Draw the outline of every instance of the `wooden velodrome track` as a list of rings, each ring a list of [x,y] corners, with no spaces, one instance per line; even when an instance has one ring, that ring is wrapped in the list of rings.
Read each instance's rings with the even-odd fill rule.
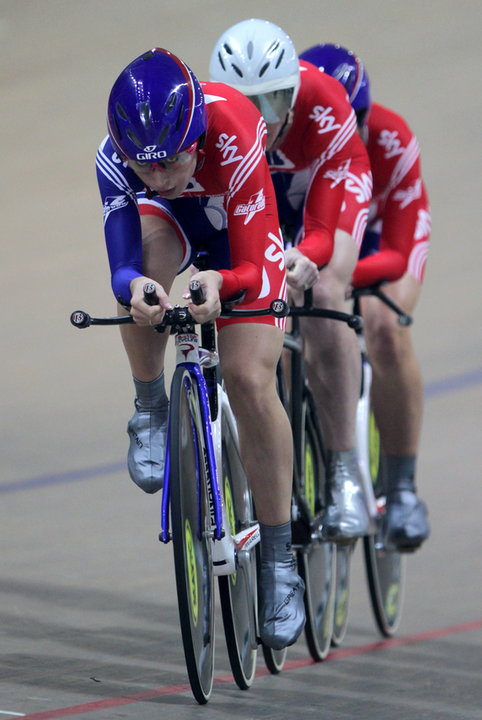
[[[2,378],[0,520],[0,718],[155,718],[261,718],[282,720],[302,715],[324,720],[470,720],[482,717],[481,480],[482,363],[480,201],[480,40],[481,0],[394,0],[271,2],[128,0],[0,0],[2,194]],[[427,400],[419,472],[419,489],[430,505],[433,534],[425,549],[409,559],[404,616],[396,643],[381,644],[369,608],[361,554],[355,556],[349,629],[343,647],[318,666],[310,662],[304,639],[290,649],[286,670],[277,678],[261,672],[250,691],[243,693],[232,684],[222,635],[219,631],[216,684],[208,710],[196,706],[189,691],[180,642],[170,549],[157,543],[159,499],[141,495],[125,473],[126,423],[132,408],[132,386],[116,328],[78,333],[68,323],[70,311],[80,307],[99,315],[113,312],[94,169],[95,150],[105,133],[105,104],[113,80],[127,63],[150,46],[164,46],[181,55],[204,80],[213,43],[228,25],[250,16],[270,18],[290,33],[299,51],[319,41],[342,43],[360,53],[370,73],[374,98],[406,116],[421,142],[423,168],[433,210],[433,239],[423,296],[417,312],[414,333],[426,383]]]

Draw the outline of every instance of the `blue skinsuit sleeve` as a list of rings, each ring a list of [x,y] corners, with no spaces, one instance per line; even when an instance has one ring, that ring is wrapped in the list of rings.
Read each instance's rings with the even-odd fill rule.
[[[120,162],[107,137],[98,149],[96,160],[97,178],[104,211],[104,226],[105,238],[111,274],[111,283],[115,297],[124,304],[129,304],[131,296],[130,283],[133,278],[142,275],[142,244],[140,220],[136,198],[136,190],[143,190],[143,185],[132,170]]]

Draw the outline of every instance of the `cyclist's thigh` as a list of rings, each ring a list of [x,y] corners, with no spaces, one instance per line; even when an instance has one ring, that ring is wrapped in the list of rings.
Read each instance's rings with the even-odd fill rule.
[[[182,262],[183,256],[183,250],[176,233],[171,225],[158,216],[149,214],[141,216],[142,244],[142,260],[143,272],[146,276],[157,280],[165,289],[169,290]]]
[[[158,197],[148,199],[143,192],[138,197],[141,219],[156,218],[166,226],[170,228],[170,233],[176,237],[181,251],[181,260],[178,272],[183,272],[193,261],[197,253],[201,250],[206,250],[209,254],[210,267],[214,269],[230,268],[229,245],[227,240],[226,221],[226,214],[222,204],[222,198],[201,197],[197,198],[179,198],[171,201]]]
[[[411,274],[407,273],[399,280],[382,286],[382,291],[389,297],[405,312],[410,315],[413,315],[415,309],[420,295],[422,286]],[[379,323],[384,322],[389,325],[395,326],[401,330],[403,329],[398,323],[396,314],[378,299],[374,297],[367,297],[362,299],[362,312],[367,326],[371,326],[377,318]]]
[[[282,351],[284,333],[282,329],[263,323],[237,323],[223,327],[219,333],[218,343],[220,359],[224,378],[230,378],[237,385],[246,389],[248,386],[256,388],[256,392],[264,393],[269,385],[273,388],[276,371],[276,367]]]

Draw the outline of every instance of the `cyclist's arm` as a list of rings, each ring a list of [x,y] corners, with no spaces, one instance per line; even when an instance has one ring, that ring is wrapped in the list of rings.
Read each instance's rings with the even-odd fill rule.
[[[390,191],[385,204],[382,220],[382,233],[380,239],[380,251],[374,255],[361,259],[357,264],[353,277],[353,283],[356,288],[375,284],[381,280],[396,281],[405,273],[410,253],[412,249],[416,231],[417,220],[420,202],[424,192],[420,171],[420,163],[418,157],[409,172],[404,176],[403,180]]]
[[[142,185],[133,172],[123,165],[113,150],[110,142],[107,138],[98,149],[96,160],[96,168],[98,183],[104,211],[104,230],[110,268],[112,289],[117,299],[124,305],[129,304],[131,296],[130,284],[133,279],[142,275],[142,244],[140,220],[136,201],[135,190],[142,189]]]
[[[297,248],[320,268],[324,266],[330,261],[334,247],[334,237],[345,193],[345,182],[352,158],[366,153],[356,132],[356,118],[340,83],[325,75],[319,88],[315,83],[311,90],[311,102],[306,107],[305,111],[309,111],[309,121],[300,141],[303,145],[303,152],[306,158],[313,158],[311,179],[306,195],[304,211],[304,232],[303,237]],[[320,98],[324,100],[320,108]],[[369,166],[367,157],[367,171]]]

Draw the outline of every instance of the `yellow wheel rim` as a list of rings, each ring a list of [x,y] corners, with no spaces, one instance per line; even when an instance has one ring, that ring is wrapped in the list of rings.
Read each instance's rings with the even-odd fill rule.
[[[185,520],[185,546],[188,582],[190,611],[191,610],[192,623],[196,626],[198,621],[199,605],[199,592],[195,552],[193,538],[191,527],[188,519]]]
[[[315,516],[316,483],[315,482],[315,466],[311,442],[307,441],[305,447],[305,496],[311,516]]]
[[[234,536],[236,532],[235,521],[234,505],[231,488],[230,482],[227,474],[224,478],[224,493],[225,507],[228,520],[230,527],[231,534]],[[237,576],[237,572],[230,574],[231,583],[234,585],[236,584]]]
[[[370,472],[370,476],[374,485],[377,481],[379,469],[380,449],[380,438],[378,428],[377,428],[373,412],[371,411],[369,421],[369,450]]]

